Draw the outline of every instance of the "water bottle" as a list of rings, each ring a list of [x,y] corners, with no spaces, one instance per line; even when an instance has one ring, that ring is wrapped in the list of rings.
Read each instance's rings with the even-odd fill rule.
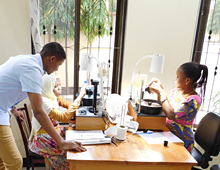
[[[88,84],[87,80],[85,80],[82,86],[82,87],[86,87],[84,88],[88,87]]]
[[[86,96],[87,94],[87,90],[89,87],[87,80],[85,80],[81,88],[85,88],[86,92]]]

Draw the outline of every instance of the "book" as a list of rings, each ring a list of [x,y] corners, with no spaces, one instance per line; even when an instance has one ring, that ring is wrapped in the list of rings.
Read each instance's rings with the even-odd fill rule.
[[[102,144],[111,143],[111,138],[107,136],[105,136],[101,130],[90,130],[86,131],[88,130],[83,131],[75,130],[66,130],[66,132],[65,139],[68,140],[74,140],[80,142],[84,145],[98,144]]]

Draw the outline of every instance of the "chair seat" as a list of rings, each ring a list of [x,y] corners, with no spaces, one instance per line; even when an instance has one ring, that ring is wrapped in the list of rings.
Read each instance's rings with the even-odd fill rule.
[[[29,157],[31,160],[30,164],[33,166],[35,165],[33,164],[41,164],[41,166],[45,166],[45,164],[44,157],[39,155],[35,153],[30,150],[29,151]]]
[[[220,170],[220,164],[218,165],[214,165],[209,169],[212,170]]]
[[[35,153],[30,150],[29,151],[29,156],[31,156],[31,158],[40,159],[44,160],[44,157],[39,155]]]

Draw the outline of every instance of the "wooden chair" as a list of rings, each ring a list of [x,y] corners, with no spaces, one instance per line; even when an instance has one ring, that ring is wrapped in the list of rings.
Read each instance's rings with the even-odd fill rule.
[[[31,166],[32,168],[32,170],[34,170],[35,165],[38,164],[42,164],[40,165],[45,166],[44,157],[43,157],[32,152],[30,150],[28,146],[28,140],[31,132],[31,128],[32,128],[30,119],[28,111],[27,106],[28,105],[24,104],[24,107],[16,109],[18,110],[22,112],[23,112],[24,116],[24,121],[21,121],[20,117],[17,117],[17,122],[19,126],[20,131],[22,136],[23,141],[26,154],[27,162],[27,170],[29,170]]]

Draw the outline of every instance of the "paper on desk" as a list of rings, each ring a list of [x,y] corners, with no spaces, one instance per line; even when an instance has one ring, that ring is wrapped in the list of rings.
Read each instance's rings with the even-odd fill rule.
[[[116,135],[117,133],[117,126],[114,126],[109,128],[104,132],[105,134],[106,135]]]
[[[78,140],[76,139],[80,140],[93,139],[104,139],[105,137],[102,131],[103,130],[87,130],[83,131],[75,130],[66,130],[66,136],[65,134],[66,140]]]
[[[168,141],[168,143],[182,143],[184,142],[171,132],[156,132],[154,133],[149,134],[145,133],[139,133],[139,137],[140,136],[149,144],[162,144],[165,142],[163,141]]]

